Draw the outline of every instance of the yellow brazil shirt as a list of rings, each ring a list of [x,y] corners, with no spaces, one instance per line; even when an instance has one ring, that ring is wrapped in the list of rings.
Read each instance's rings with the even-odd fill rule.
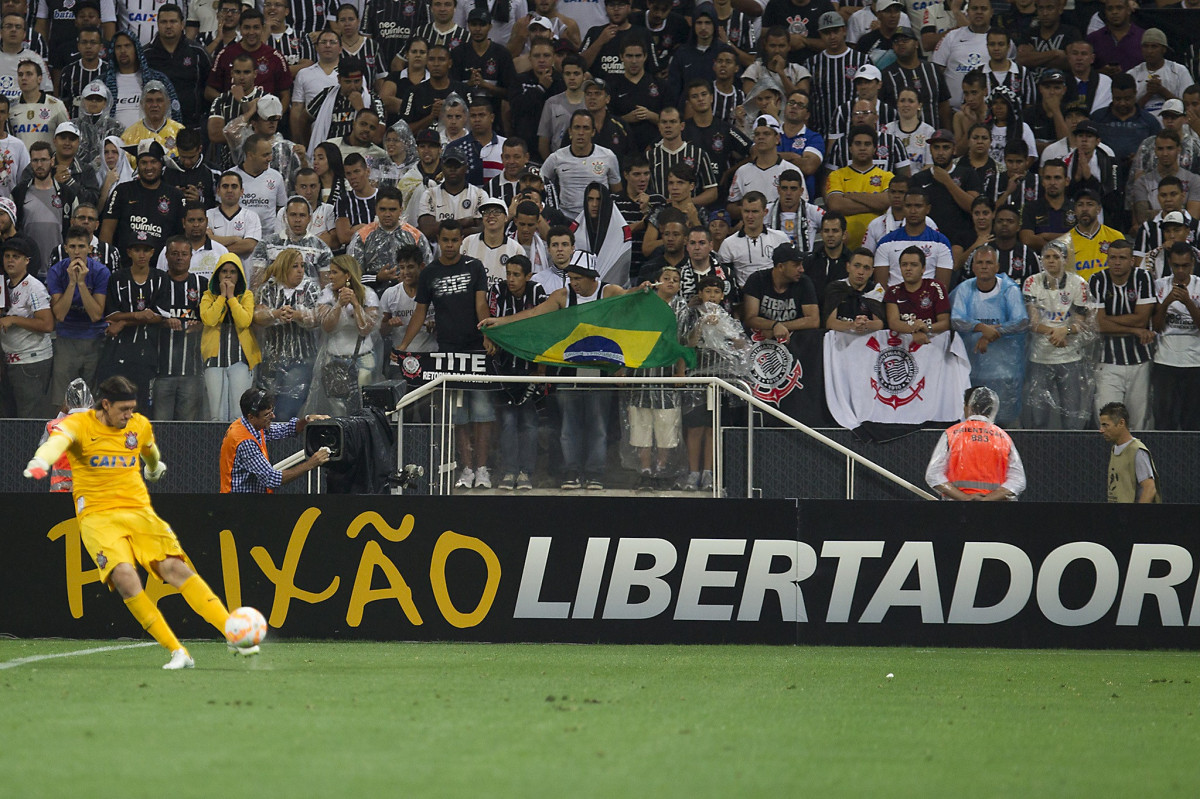
[[[140,414],[134,414],[125,428],[116,430],[97,419],[94,409],[83,413],[73,414],[63,419],[53,435],[66,435],[72,440],[66,452],[69,459],[73,476],[73,493],[77,516],[82,517],[90,513],[121,508],[150,508],[150,498],[140,470],[139,454],[155,442],[150,420]]]
[[[1072,228],[1069,235],[1074,258],[1074,271],[1087,282],[1094,273],[1106,268],[1108,247],[1111,242],[1126,238],[1121,232],[1109,227],[1101,225],[1095,234],[1089,237],[1081,233],[1077,227]]]
[[[827,183],[826,196],[834,192],[851,193],[876,193],[886,191],[893,176],[891,173],[875,165],[868,172],[859,172],[851,165],[830,172]],[[868,224],[879,214],[871,212],[847,216],[847,246],[851,251],[862,244]]]

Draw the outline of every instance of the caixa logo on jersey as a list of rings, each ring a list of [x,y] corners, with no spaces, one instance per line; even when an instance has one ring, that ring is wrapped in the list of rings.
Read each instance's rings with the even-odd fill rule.
[[[922,398],[921,393],[925,387],[925,380],[920,375],[920,368],[909,347],[904,347],[902,338],[893,334],[888,336],[887,345],[882,348],[874,336],[868,339],[865,345],[878,353],[874,366],[874,376],[870,382],[878,401],[895,409]],[[910,345],[913,351],[920,345]]]
[[[767,338],[759,331],[753,335],[753,344],[750,356],[751,367],[754,380],[752,390],[755,396],[765,401],[778,405],[782,399],[797,389],[804,390],[801,381],[803,374],[802,364],[793,355],[786,345],[772,338]]]

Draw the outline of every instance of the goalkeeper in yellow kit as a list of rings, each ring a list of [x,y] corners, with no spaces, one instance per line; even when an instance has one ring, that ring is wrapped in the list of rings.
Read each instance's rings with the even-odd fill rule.
[[[64,418],[26,466],[25,478],[43,479],[64,451],[68,456],[74,475],[73,496],[82,542],[99,569],[101,580],[120,593],[128,609],[150,635],[172,655],[164,670],[193,668],[195,663],[144,590],[138,564],[179,590],[191,608],[223,634],[228,611],[208,586],[186,563],[184,552],[171,527],[154,512],[147,489],[137,469],[141,458],[145,480],[156,482],[166,471],[148,418],[136,412],[137,385],[122,376],[112,376],[99,385],[94,409]]]

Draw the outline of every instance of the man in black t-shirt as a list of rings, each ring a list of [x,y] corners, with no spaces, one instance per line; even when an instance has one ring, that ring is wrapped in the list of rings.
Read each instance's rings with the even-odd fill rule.
[[[442,103],[452,92],[465,99],[469,93],[467,85],[451,77],[451,52],[445,45],[430,44],[427,62],[428,79],[414,88],[401,110],[401,114],[415,132],[436,125],[441,117]]]
[[[824,49],[818,25],[821,17],[824,13],[836,10],[829,0],[808,0],[802,3],[795,0],[769,0],[761,18],[762,31],[777,26],[783,26],[789,30],[790,45],[789,62],[799,63],[814,53]]]
[[[935,132],[928,140],[933,167],[920,171],[910,179],[910,191],[922,190],[929,198],[931,207],[930,216],[936,223],[939,230],[944,232],[953,244],[968,247],[973,243],[973,230],[969,213],[971,203],[984,189],[979,173],[970,167],[967,157],[960,159],[960,164],[952,166],[954,159],[954,136],[949,130],[942,129]]]
[[[457,219],[442,220],[437,238],[440,250],[438,259],[422,271],[418,283],[416,306],[405,337],[398,349],[404,351],[424,325],[428,308],[432,305],[436,313],[437,323],[436,336],[440,351],[459,351],[482,350],[483,338],[478,329],[478,323],[490,315],[486,301],[487,283],[486,272],[481,262],[474,258],[461,255],[462,233],[461,224]]]
[[[487,275],[483,264],[477,259],[461,255],[462,227],[458,220],[448,219],[441,222],[438,234],[439,258],[421,272],[415,297],[416,305],[403,340],[397,350],[402,354],[424,326],[429,307],[434,306],[437,322],[435,335],[440,352],[462,352],[483,350],[483,337],[478,328],[479,323],[490,316],[487,300]],[[487,465],[488,451],[495,414],[489,391],[464,391],[463,402],[453,410],[459,461],[462,467],[456,488],[492,488]]]
[[[778,245],[772,257],[773,267],[769,270],[764,269],[749,275],[743,287],[744,302],[743,307],[747,326],[753,331],[759,331],[784,343],[794,331],[820,328],[819,301],[812,281],[801,271],[803,256],[793,244]]]
[[[605,11],[610,22],[589,28],[583,38],[580,51],[588,65],[588,70],[593,77],[615,77],[623,72],[621,54],[623,43],[631,31],[639,31],[648,43],[650,33],[640,26],[634,26],[630,20],[631,3],[627,0],[605,0]]]
[[[363,4],[362,32],[370,36],[379,47],[381,55],[381,63],[390,70],[394,58],[403,55],[411,38],[419,27],[429,22],[429,5],[424,2],[380,2]]]
[[[468,13],[469,40],[452,51],[453,76],[468,85],[472,91],[489,95],[498,106],[500,101],[507,98],[510,90],[516,86],[517,80],[512,57],[505,47],[489,39],[492,26],[491,16],[485,8],[475,7]]]
[[[115,245],[124,256],[124,263],[128,264],[128,248],[134,241],[147,242],[153,247],[156,254],[170,236],[181,234],[184,197],[180,190],[162,181],[165,152],[161,144],[151,138],[123,149],[137,158],[137,179],[119,184],[111,194],[104,210],[99,236],[101,241]]]
[[[622,73],[611,78],[608,83],[608,90],[611,96],[611,111],[625,123],[638,151],[642,151],[659,139],[658,115],[665,105],[665,82],[659,82],[647,69],[647,47],[641,36],[627,33],[621,47]]]

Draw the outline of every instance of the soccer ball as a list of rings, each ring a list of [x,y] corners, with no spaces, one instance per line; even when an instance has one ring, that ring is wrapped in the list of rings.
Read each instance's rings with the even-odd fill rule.
[[[266,620],[259,611],[251,607],[242,607],[233,611],[225,623],[224,631],[228,642],[235,647],[244,648],[260,644],[266,636],[268,628]]]

